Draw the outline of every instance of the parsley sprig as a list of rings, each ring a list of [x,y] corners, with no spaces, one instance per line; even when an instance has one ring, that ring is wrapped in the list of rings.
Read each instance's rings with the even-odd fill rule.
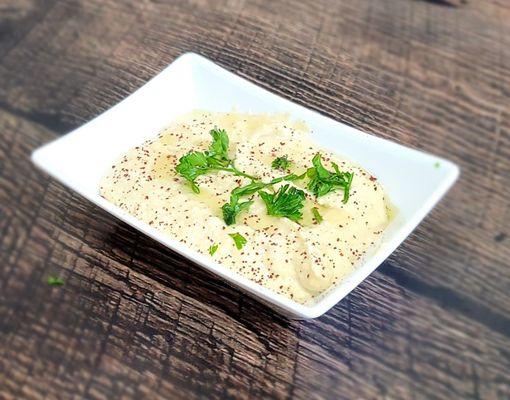
[[[287,184],[281,186],[276,193],[269,193],[261,190],[259,193],[266,206],[268,215],[284,217],[296,222],[302,218],[302,210],[304,205],[305,195],[304,191],[291,186]]]
[[[231,225],[236,222],[236,218],[242,211],[246,211],[253,203],[252,199],[240,203],[240,198],[244,196],[250,196],[257,193],[261,194],[261,190],[283,181],[292,181],[304,178],[305,175],[298,176],[294,174],[290,174],[288,175],[276,178],[267,183],[259,181],[254,181],[247,185],[235,188],[231,193],[230,201],[222,206],[223,219],[227,225]]]
[[[204,152],[193,151],[181,157],[178,164],[174,170],[188,181],[189,181],[192,189],[195,193],[201,192],[195,181],[200,175],[204,175],[214,171],[225,171],[230,172],[237,176],[242,176],[253,180],[258,179],[237,169],[234,165],[233,160],[229,158],[228,152],[229,146],[229,139],[227,133],[223,130],[214,129],[210,131],[213,140],[208,150]]]
[[[261,189],[269,185],[259,181],[253,181],[253,182],[245,186],[238,187],[232,190],[229,203],[225,203],[222,207],[222,212],[224,221],[228,225],[233,225],[236,221],[236,217],[243,211],[248,210],[251,205],[253,204],[253,200],[245,201],[240,203],[239,201],[242,196],[249,196],[256,193]]]
[[[350,172],[340,172],[338,165],[333,162],[331,163],[334,169],[334,172],[328,171],[322,164],[320,153],[317,153],[312,160],[313,167],[309,168],[306,173],[309,179],[307,186],[307,189],[311,191],[316,197],[320,197],[340,188],[344,190],[343,203],[346,204],[349,198],[349,193],[354,174]]]
[[[222,207],[222,213],[224,221],[228,225],[232,225],[236,222],[236,218],[242,211],[246,211],[253,204],[253,200],[245,201],[240,203],[238,197],[231,196],[229,203],[225,203]]]

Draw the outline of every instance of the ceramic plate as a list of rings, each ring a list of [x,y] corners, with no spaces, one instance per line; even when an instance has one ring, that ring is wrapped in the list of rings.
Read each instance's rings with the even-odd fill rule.
[[[118,218],[281,312],[293,318],[315,318],[326,312],[358,285],[371,273],[401,244],[457,179],[459,168],[449,161],[367,134],[314,112],[271,93],[231,73],[199,55],[188,53],[181,56],[148,83],[121,102],[93,120],[72,132],[36,150],[32,156],[34,163],[62,183]],[[381,246],[366,257],[353,274],[323,296],[313,305],[305,306],[277,294],[235,273],[206,256],[191,250],[173,238],[162,234],[147,224],[131,216],[99,195],[99,182],[107,170],[127,150],[156,135],[176,117],[195,109],[230,112],[233,108],[240,112],[265,113],[287,112],[295,119],[304,120],[314,133],[313,138],[319,145],[351,159],[375,175],[386,190],[390,200],[397,210],[394,218],[385,232]]]

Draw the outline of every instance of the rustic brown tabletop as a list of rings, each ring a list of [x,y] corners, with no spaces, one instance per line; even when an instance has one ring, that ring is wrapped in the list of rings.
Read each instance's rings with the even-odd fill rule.
[[[510,393],[510,3],[506,0],[471,0],[456,7],[437,1],[403,0],[223,1],[1,0],[0,11],[0,398],[146,398],[453,399],[509,399]],[[35,169],[28,159],[33,149],[81,125],[134,91],[186,50],[197,52],[238,74],[293,101],[372,134],[449,158],[460,165],[462,173],[457,185],[397,251],[360,286],[322,318],[308,321],[289,321],[100,210]],[[64,278],[64,286],[48,286],[47,277],[53,275]]]

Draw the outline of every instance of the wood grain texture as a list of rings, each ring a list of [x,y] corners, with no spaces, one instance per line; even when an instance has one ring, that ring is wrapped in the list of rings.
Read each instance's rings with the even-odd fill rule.
[[[0,325],[0,398],[15,398],[143,398],[454,399],[510,399],[510,90],[510,5],[504,0],[453,2],[457,7],[421,0],[219,1],[7,0],[0,5]],[[412,235],[374,274],[322,318],[307,322],[288,321],[170,251],[119,222],[34,169],[29,160],[31,150],[76,127],[123,99],[184,51],[195,51],[269,90],[367,132],[452,159],[462,170],[460,181]],[[66,279],[64,287],[49,287],[44,280],[53,273]]]

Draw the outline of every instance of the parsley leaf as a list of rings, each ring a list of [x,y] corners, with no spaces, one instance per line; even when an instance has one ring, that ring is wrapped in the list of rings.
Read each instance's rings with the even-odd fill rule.
[[[229,139],[227,134],[225,130],[214,129],[210,131],[210,135],[212,136],[213,140],[211,144],[207,153],[207,156],[212,158],[219,163],[224,166],[228,166],[231,161],[228,156],[229,144]]]
[[[62,278],[55,276],[49,276],[47,279],[47,283],[52,286],[60,286],[64,285],[64,281]]]
[[[245,186],[238,187],[232,190],[229,203],[225,203],[222,207],[222,212],[224,221],[227,225],[231,225],[235,223],[237,215],[243,211],[248,210],[251,205],[254,204],[252,200],[240,203],[239,202],[239,198],[242,196],[248,196],[254,194],[260,190],[270,185],[262,182],[255,181]]]
[[[225,203],[222,207],[222,213],[224,221],[227,225],[231,225],[235,223],[237,215],[243,211],[248,210],[251,205],[254,204],[252,200],[239,203],[239,198],[235,196],[231,196],[230,203]]]
[[[180,158],[178,163],[175,168],[176,172],[188,181],[189,181],[193,192],[198,193],[201,191],[195,181],[198,176],[217,171],[225,171],[230,172],[237,176],[242,176],[254,180],[257,178],[244,173],[236,168],[228,155],[229,141],[227,133],[223,130],[212,129],[210,133],[213,139],[208,150],[204,152],[192,151]]]
[[[321,223],[323,221],[323,217],[322,216],[319,212],[318,208],[317,207],[313,207],[311,210],[315,220],[316,220],[317,223]]]
[[[320,197],[340,188],[344,190],[343,204],[347,203],[349,196],[349,192],[354,174],[350,172],[340,172],[337,164],[333,163],[334,172],[329,171],[322,165],[320,152],[313,157],[312,161],[313,167],[308,169],[306,173],[309,179],[307,187],[316,197]]]
[[[219,246],[218,244],[214,244],[210,246],[208,250],[210,255],[214,255],[217,250]]]
[[[240,234],[238,233],[232,233],[234,234],[229,234],[233,239],[235,243],[237,249],[241,250],[243,246],[247,243],[247,239]]]
[[[199,176],[207,173],[212,169],[205,154],[200,152],[190,152],[179,159],[179,162],[175,169],[177,173],[183,177],[190,182],[192,190],[196,193],[199,193],[200,191],[198,187],[195,183],[195,179]]]
[[[276,193],[272,194],[267,192],[261,191],[259,193],[266,206],[268,216],[269,215],[289,218],[293,221],[297,221],[302,218],[302,209],[304,205],[305,193],[301,190],[286,184],[279,189]]]
[[[287,170],[290,166],[292,163],[287,157],[287,155],[283,155],[285,156],[278,157],[274,159],[271,165],[273,169]]]

